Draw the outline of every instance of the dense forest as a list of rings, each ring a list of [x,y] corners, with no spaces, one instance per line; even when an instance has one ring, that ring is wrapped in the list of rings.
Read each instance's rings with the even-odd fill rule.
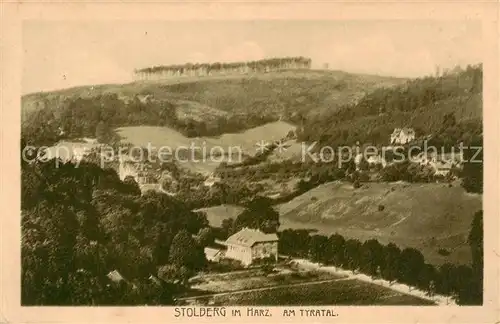
[[[62,163],[56,168],[54,160],[50,163],[22,164],[22,305],[104,305],[173,304],[172,294],[180,289],[189,276],[205,266],[206,262],[199,236],[208,225],[205,215],[193,212],[181,202],[166,195],[149,193],[142,196],[136,182],[121,181],[113,169],[104,170],[91,163],[82,163],[78,167],[71,163]],[[123,279],[115,283],[106,276],[115,269]]]

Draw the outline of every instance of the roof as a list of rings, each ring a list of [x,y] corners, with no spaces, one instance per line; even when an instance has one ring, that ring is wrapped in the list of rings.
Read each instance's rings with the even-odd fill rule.
[[[221,249],[213,248],[209,247],[205,247],[204,250],[205,256],[206,254],[207,259],[211,259],[215,258],[219,256],[222,256],[223,252]]]
[[[226,243],[240,245],[250,247],[257,243],[262,242],[267,242],[278,241],[278,237],[275,233],[267,234],[259,230],[247,228],[243,228],[243,229],[229,237],[226,241]]]
[[[125,279],[123,277],[117,270],[114,270],[109,273],[108,273],[107,277],[111,280],[115,282],[119,282]]]
[[[435,169],[436,168],[439,170],[443,170],[450,169],[452,168],[452,164],[449,162],[442,161],[438,161],[435,165]]]
[[[410,128],[395,128],[392,134],[392,135],[396,135],[402,133],[407,134],[411,134],[415,133],[414,129]]]

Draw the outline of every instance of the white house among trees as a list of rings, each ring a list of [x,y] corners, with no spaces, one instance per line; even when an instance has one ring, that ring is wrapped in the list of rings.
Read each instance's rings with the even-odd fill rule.
[[[267,234],[257,229],[243,228],[243,229],[229,237],[225,242],[221,242],[228,248],[224,257],[241,261],[243,265],[248,266],[254,261],[260,259],[269,258],[278,259],[278,237],[275,233]]]
[[[390,137],[390,143],[393,144],[406,144],[410,142],[415,139],[415,131],[411,128],[395,128],[393,132]]]

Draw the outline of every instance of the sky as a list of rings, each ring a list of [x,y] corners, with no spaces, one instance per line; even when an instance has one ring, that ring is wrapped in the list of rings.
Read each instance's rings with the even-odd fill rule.
[[[351,72],[403,77],[417,77],[432,74],[438,64],[443,68],[482,62],[481,23],[471,21],[289,21],[185,21],[158,22],[123,21],[86,23],[82,22],[26,21],[23,26],[23,66],[22,93],[60,89],[80,85],[131,82],[133,69],[159,65],[212,62],[228,62],[286,56],[303,56],[311,58],[313,68],[322,68],[326,62],[330,69]]]

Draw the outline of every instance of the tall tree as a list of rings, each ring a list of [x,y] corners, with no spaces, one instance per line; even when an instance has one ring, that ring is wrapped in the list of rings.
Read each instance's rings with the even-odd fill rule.
[[[483,191],[483,143],[482,139],[476,139],[473,143],[470,148],[464,150],[464,157],[463,176],[462,185],[467,192],[478,193],[482,193]]]
[[[201,269],[204,265],[206,261],[205,256],[202,249],[196,244],[196,242],[188,232],[182,229],[179,233],[177,233],[173,240],[170,248],[169,259],[171,263],[179,267],[184,266],[191,270],[197,270]]]
[[[244,227],[259,229],[266,233],[276,233],[279,227],[279,214],[273,207],[270,199],[259,196],[248,203],[245,210],[236,218],[235,225],[238,230]]]

